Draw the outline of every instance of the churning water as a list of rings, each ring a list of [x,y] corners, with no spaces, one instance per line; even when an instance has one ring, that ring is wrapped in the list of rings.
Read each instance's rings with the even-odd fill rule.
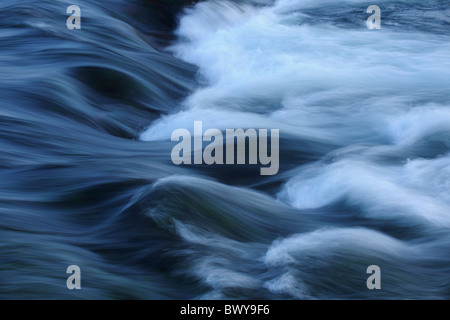
[[[0,4],[0,243],[0,298],[46,298],[279,299],[450,298],[450,6],[447,0],[416,1],[352,0],[205,1],[186,8],[180,15],[176,30],[160,27],[156,21],[158,13],[135,1],[77,1],[82,10],[82,30],[67,30],[65,10],[71,1],[38,0],[2,0]],[[192,129],[195,120],[203,121],[203,128],[271,128],[280,129],[280,172],[273,176],[259,176],[259,165],[174,165],[169,155],[175,143],[169,139],[176,128]],[[82,269],[82,290],[68,291],[66,267],[77,264]],[[370,31],[366,26],[367,6],[374,4],[381,6],[382,29]],[[368,290],[366,268],[372,264],[381,267],[381,290]]]

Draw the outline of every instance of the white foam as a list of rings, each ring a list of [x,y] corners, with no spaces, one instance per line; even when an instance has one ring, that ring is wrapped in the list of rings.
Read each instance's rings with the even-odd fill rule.
[[[296,298],[299,299],[312,298],[307,293],[308,289],[300,279],[288,271],[276,278],[268,281],[263,286],[272,292],[279,294],[287,294]]]
[[[411,32],[405,33],[394,32],[386,28],[381,32],[371,32],[364,28],[343,30],[330,24],[312,25],[304,24],[300,14],[288,19],[293,9],[286,9],[292,5],[303,7],[316,5],[317,1],[278,1],[274,7],[253,8],[248,5],[224,1],[212,1],[199,3],[182,18],[177,32],[181,39],[172,49],[179,58],[199,66],[200,73],[207,85],[194,92],[183,104],[183,111],[163,118],[152,125],[141,136],[142,140],[169,139],[172,131],[178,128],[189,128],[195,120],[203,120],[208,128],[253,128],[258,127],[277,128],[288,134],[299,132],[314,139],[346,144],[356,141],[371,141],[388,133],[397,141],[412,135],[407,132],[401,133],[397,127],[403,124],[391,124],[391,133],[386,132],[386,123],[395,122],[398,115],[409,109],[409,103],[429,94],[442,94],[450,85],[450,43],[443,42],[431,35]],[[276,11],[281,7],[286,8],[283,12]]]
[[[264,262],[270,266],[280,266],[298,262],[308,256],[316,256],[321,257],[325,255],[332,255],[342,250],[375,255],[381,253],[390,256],[406,255],[414,253],[414,249],[405,244],[400,241],[378,232],[362,228],[344,228],[340,229],[322,229],[307,233],[294,235],[288,238],[275,241],[269,249],[264,257]]]
[[[407,165],[391,166],[383,166],[370,163],[368,159],[356,159],[345,158],[328,165],[313,165],[303,168],[299,174],[288,182],[279,194],[280,199],[287,201],[295,207],[302,209],[320,208],[338,201],[344,201],[349,204],[358,206],[367,217],[374,219],[382,219],[393,220],[404,218],[405,223],[420,223],[424,222],[439,227],[450,227],[450,203],[446,202],[448,197],[436,197],[435,190],[439,194],[449,189],[440,189],[448,184],[448,176],[442,179],[431,178],[439,175],[439,170],[450,164],[448,160],[429,160],[426,164],[428,168],[425,172],[430,173],[430,177],[423,173],[417,173],[416,169],[425,163],[420,159],[410,161]],[[437,185],[432,186],[433,180]]]
[[[450,146],[450,106],[441,106],[429,105],[426,106],[414,108],[408,112],[390,119],[388,123],[388,129],[395,143],[399,145],[410,145],[429,135],[441,132],[443,133],[441,140],[445,142]]]

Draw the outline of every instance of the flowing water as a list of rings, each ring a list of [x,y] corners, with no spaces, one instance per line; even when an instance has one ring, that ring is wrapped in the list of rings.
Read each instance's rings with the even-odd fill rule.
[[[447,0],[416,1],[304,0],[205,1],[186,7],[179,16],[176,29],[162,28],[157,13],[142,2],[77,0],[82,10],[82,30],[68,30],[66,25],[68,1],[42,0],[2,0],[0,4],[0,186],[0,298],[57,298],[98,299],[119,298],[164,299],[450,299],[450,6]],[[259,165],[173,165],[170,155],[175,143],[169,140],[174,129],[185,128],[192,132],[194,121],[201,120],[204,128],[263,128],[280,130],[280,171],[274,176],[259,176]],[[382,29],[368,30],[366,8],[373,3],[381,7]],[[67,290],[68,265],[80,265],[82,290]],[[368,290],[366,268],[377,264],[381,270],[381,290]]]

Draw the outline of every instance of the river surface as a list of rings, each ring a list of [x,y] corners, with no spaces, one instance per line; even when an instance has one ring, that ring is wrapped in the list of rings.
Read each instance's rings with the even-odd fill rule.
[[[173,25],[161,26],[160,12],[144,2],[76,0],[81,9],[81,30],[69,30],[66,25],[68,1],[42,0],[0,1],[0,299],[450,299],[450,2],[442,0],[420,1],[351,0],[203,1],[180,10]],[[172,132],[181,127],[193,132],[194,121],[202,121],[204,129],[280,129],[279,172],[271,176],[260,176],[260,165],[176,165],[171,162]],[[78,265],[81,270],[81,290],[69,290],[66,285],[68,265]],[[369,30],[366,25],[368,5],[381,7],[381,30]],[[381,290],[369,290],[366,285],[368,265],[381,267]]]

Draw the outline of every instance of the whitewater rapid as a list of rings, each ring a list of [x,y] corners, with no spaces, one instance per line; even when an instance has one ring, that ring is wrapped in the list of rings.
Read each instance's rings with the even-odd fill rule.
[[[188,10],[182,15],[177,31],[178,41],[168,49],[177,57],[198,67],[198,76],[201,86],[181,103],[180,109],[152,123],[141,136],[142,141],[168,141],[174,129],[185,128],[192,132],[194,120],[202,120],[204,128],[278,128],[282,142],[280,162],[284,168],[275,179],[277,187],[264,190],[272,199],[299,210],[293,214],[303,221],[321,219],[310,233],[299,230],[285,237],[278,238],[258,257],[274,274],[273,278],[257,283],[251,272],[231,274],[228,268],[213,271],[213,263],[205,257],[198,275],[223,293],[222,277],[250,287],[262,286],[272,292],[298,298],[371,296],[364,289],[364,264],[380,264],[386,273],[386,290],[375,297],[449,297],[448,280],[434,288],[432,284],[438,277],[446,278],[449,269],[450,185],[450,66],[449,9],[443,1],[434,1],[428,8],[417,1],[379,1],[383,17],[382,30],[368,30],[365,10],[371,3],[364,1],[333,2],[329,1],[280,0],[273,3],[261,2],[205,1]],[[327,271],[340,275],[336,285],[325,275]],[[435,19],[422,25],[417,22],[423,15]],[[193,237],[184,226],[179,231],[192,242]],[[429,280],[426,284],[414,280],[422,273]],[[435,269],[425,266],[432,261],[439,266]],[[197,172],[209,173],[206,168],[199,168]]]

